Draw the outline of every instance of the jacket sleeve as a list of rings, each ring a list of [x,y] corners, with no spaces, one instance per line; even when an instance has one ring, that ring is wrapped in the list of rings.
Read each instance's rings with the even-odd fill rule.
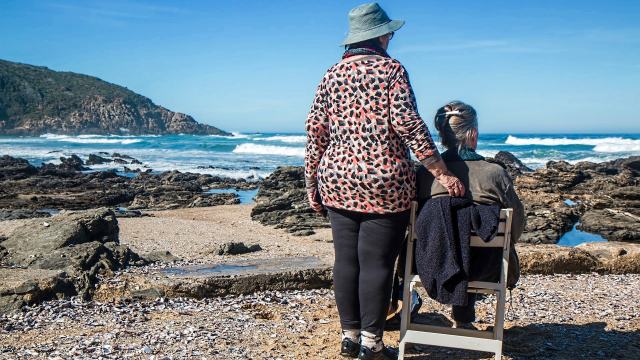
[[[507,175],[506,185],[506,189],[505,193],[508,207],[513,209],[512,230],[511,234],[512,236],[512,243],[516,243],[522,234],[524,230],[526,223],[526,218],[525,214],[524,207],[517,194],[514,188],[511,178]]]
[[[326,100],[324,90],[324,79],[317,89],[312,106],[305,122],[305,126],[307,137],[305,156],[305,176],[308,188],[317,186],[317,172],[318,166],[329,142],[329,123],[327,111]]]
[[[390,75],[389,90],[390,114],[390,121],[394,130],[410,148],[421,163],[427,167],[441,159],[440,155],[434,142],[426,125],[418,113],[416,100],[409,79],[408,74],[402,65],[398,64],[396,71]]]

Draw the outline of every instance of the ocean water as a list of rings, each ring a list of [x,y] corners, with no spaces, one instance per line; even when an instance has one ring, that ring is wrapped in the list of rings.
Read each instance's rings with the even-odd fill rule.
[[[8,155],[25,158],[38,167],[43,162],[60,163],[59,157],[75,154],[86,160],[89,154],[114,153],[131,156],[141,161],[143,165],[157,172],[176,170],[183,172],[202,173],[234,178],[262,179],[274,171],[277,166],[290,165],[301,166],[304,162],[305,134],[234,133],[234,137],[178,135],[158,136],[105,136],[91,135],[71,136],[50,134],[37,137],[0,137],[0,155]],[[609,135],[589,134],[544,135],[538,134],[486,134],[479,137],[478,152],[485,156],[493,156],[500,150],[511,152],[531,168],[543,168],[548,160],[563,160],[573,163],[581,161],[601,162],[634,155],[640,155],[640,134]],[[104,164],[90,167],[96,170],[115,169],[122,172],[124,165]]]
[[[156,172],[175,170],[186,172],[201,173],[233,178],[260,179],[267,177],[279,166],[289,165],[300,166],[304,164],[305,134],[234,133],[234,137],[180,135],[160,136],[104,136],[92,135],[70,136],[49,134],[38,137],[0,137],[0,156],[7,155],[28,159],[33,165],[38,166],[44,162],[60,163],[59,157],[75,154],[86,160],[90,154],[106,155],[100,153],[128,155],[140,160],[144,165]],[[572,163],[582,161],[601,162],[640,154],[640,134],[548,134],[486,134],[479,137],[478,153],[490,157],[501,151],[509,151],[531,168],[543,168],[549,160],[562,160]],[[573,246],[590,241],[606,241],[599,236],[581,232],[573,229],[560,240],[560,245]],[[256,191],[239,191],[240,203],[251,203]],[[90,166],[94,170],[116,169],[122,173],[123,165],[105,164]],[[217,192],[229,192],[229,190],[213,190]],[[128,165],[133,169],[141,165]]]

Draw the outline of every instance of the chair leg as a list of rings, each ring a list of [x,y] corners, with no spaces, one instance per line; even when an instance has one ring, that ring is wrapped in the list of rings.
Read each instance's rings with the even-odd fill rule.
[[[405,350],[406,346],[406,342],[401,339],[401,341],[399,345],[398,358],[399,360],[403,360],[404,358]]]

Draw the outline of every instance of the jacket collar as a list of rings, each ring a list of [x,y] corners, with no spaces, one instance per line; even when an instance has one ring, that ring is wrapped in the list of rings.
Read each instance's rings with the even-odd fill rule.
[[[441,154],[442,158],[445,162],[462,161],[476,161],[485,160],[485,158],[475,152],[475,150],[470,147],[466,146],[462,146],[457,153],[455,149],[451,149],[447,150]]]

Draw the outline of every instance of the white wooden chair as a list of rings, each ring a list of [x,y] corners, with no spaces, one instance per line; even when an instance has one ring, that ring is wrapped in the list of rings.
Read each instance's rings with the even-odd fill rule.
[[[495,322],[492,331],[461,329],[439,326],[412,323],[409,307],[410,301],[403,302],[403,308],[401,314],[401,322],[399,352],[399,359],[404,359],[405,348],[407,343],[430,345],[488,352],[494,352],[496,360],[501,360],[506,292],[506,283],[509,261],[509,249],[511,238],[512,209],[501,209],[500,214],[500,220],[498,234],[492,241],[486,243],[480,238],[472,234],[471,241],[471,247],[501,247],[503,251],[502,271],[499,283],[473,281],[468,283],[468,292],[491,294],[496,294],[497,300]],[[419,276],[414,271],[414,255],[416,235],[414,229],[417,216],[417,203],[413,202],[411,208],[411,214],[409,226],[409,242],[407,248],[403,295],[403,299],[409,299],[414,286],[422,286]]]

